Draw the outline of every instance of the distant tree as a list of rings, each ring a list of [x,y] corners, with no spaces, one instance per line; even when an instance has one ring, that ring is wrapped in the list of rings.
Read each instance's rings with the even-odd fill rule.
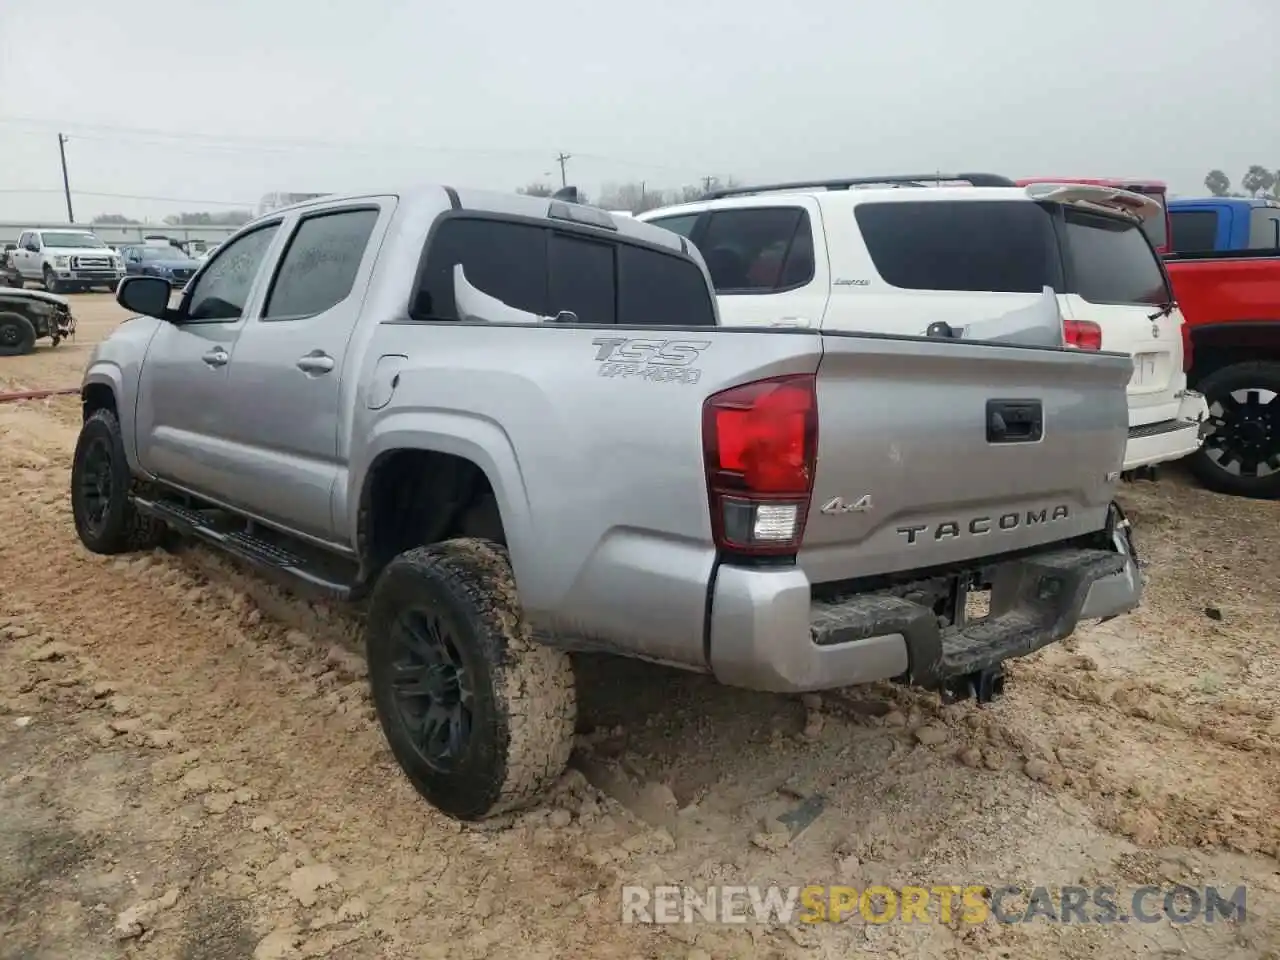
[[[1250,195],[1256,197],[1260,194],[1268,193],[1276,184],[1276,174],[1259,165],[1251,165],[1242,179],[1241,185]]]
[[[91,224],[96,225],[134,225],[142,222],[131,218],[120,214],[101,214],[91,219]]]
[[[165,224],[173,226],[238,226],[246,223],[254,217],[251,210],[231,210],[216,213],[204,212],[185,212],[167,216],[162,220]]]
[[[532,182],[523,187],[517,188],[516,192],[522,194],[534,197],[549,197],[554,191],[552,187],[546,183],[536,182]]]
[[[636,214],[666,205],[667,201],[667,192],[659,189],[648,188],[644,181],[619,184],[606,184],[597,205],[606,209],[617,210],[626,210]]]
[[[1223,171],[1218,169],[1212,169],[1205,177],[1203,183],[1213,196],[1218,197],[1224,197],[1229,195],[1231,187],[1230,181]]]
[[[649,187],[646,182],[633,182],[618,184],[606,184],[601,197],[597,205],[607,209],[622,210],[638,213],[664,206],[699,201],[708,191],[738,186],[737,181],[731,178],[706,177],[701,183],[684,185],[673,189],[668,189]]]

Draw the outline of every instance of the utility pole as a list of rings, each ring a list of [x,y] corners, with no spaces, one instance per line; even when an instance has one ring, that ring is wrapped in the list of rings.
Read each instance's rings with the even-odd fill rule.
[[[713,176],[706,176],[703,178],[704,188],[704,193],[709,193],[711,190],[712,184],[717,178]]]
[[[571,159],[571,155],[561,152],[556,159],[560,166],[561,171],[562,187],[568,186],[567,185],[566,162]]]
[[[59,132],[58,137],[65,197],[69,222],[74,223],[74,218],[65,152],[65,144],[69,138]]]

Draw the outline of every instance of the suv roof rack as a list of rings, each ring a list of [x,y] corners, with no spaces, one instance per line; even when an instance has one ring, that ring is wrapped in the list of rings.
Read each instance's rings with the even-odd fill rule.
[[[823,188],[829,191],[846,190],[853,186],[884,184],[915,187],[922,187],[943,182],[964,182],[976,187],[1017,187],[1012,179],[1001,175],[986,173],[969,173],[947,174],[938,172],[933,174],[911,175],[898,174],[882,176],[792,182],[718,189],[704,194],[702,199],[707,200],[765,192],[792,191],[816,188]]]

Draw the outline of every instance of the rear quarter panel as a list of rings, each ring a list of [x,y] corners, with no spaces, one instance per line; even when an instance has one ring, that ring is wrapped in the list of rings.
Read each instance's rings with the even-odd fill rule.
[[[709,519],[701,437],[701,408],[708,394],[759,377],[816,371],[820,358],[821,338],[808,332],[595,328],[398,321],[379,325],[360,380],[372,385],[378,356],[399,354],[399,382],[385,408],[373,411],[363,395],[353,425],[347,520],[354,543],[360,483],[379,453],[403,447],[440,450],[468,457],[485,470],[498,500],[523,606],[533,625],[542,631],[608,648],[617,645],[654,660],[701,666],[707,594],[715,558]],[[618,359],[628,353],[651,361]]]

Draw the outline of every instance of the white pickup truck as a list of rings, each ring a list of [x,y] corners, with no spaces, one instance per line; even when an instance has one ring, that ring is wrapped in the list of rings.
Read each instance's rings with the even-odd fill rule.
[[[22,232],[16,248],[9,253],[9,279],[17,286],[24,286],[28,282],[42,283],[48,292],[56,294],[99,287],[113,290],[126,273],[123,259],[89,230],[61,229],[30,229]]]
[[[938,321],[957,328],[1033,304],[1047,288],[1055,294],[1069,340],[1080,348],[1122,351],[1133,356],[1134,368],[1128,390],[1129,434],[1124,463],[1126,472],[1181,458],[1200,449],[1208,410],[1201,394],[1188,390],[1183,365],[1182,321],[1161,262],[1140,226],[1143,218],[1164,215],[1158,202],[1114,188],[1074,184],[1036,184],[1022,188],[998,174],[875,177],[737,188],[710,193],[701,201],[644,212],[637,218],[683,234],[703,253],[715,286],[724,326],[793,326],[922,337]]]

